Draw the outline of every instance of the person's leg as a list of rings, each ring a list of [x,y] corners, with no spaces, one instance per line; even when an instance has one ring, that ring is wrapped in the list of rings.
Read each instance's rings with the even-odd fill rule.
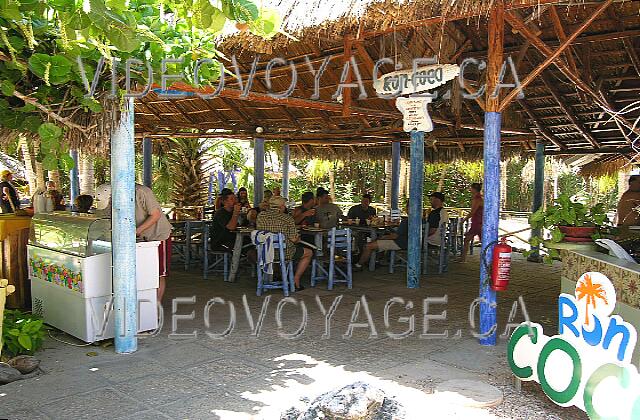
[[[362,265],[366,263],[369,259],[371,255],[374,251],[378,249],[378,243],[379,242],[375,241],[369,243],[365,246],[358,262],[358,265]]]
[[[296,270],[294,277],[294,283],[296,288],[299,288],[301,279],[302,276],[308,267],[311,261],[313,253],[311,249],[304,247],[304,251],[302,256],[298,262]]]
[[[166,285],[166,277],[164,276],[160,276],[159,279],[159,286],[157,292],[157,296],[158,302],[162,302],[162,299],[165,291]]]
[[[168,275],[170,267],[171,253],[171,240],[169,237],[166,241],[161,241],[158,248],[159,266],[159,283],[157,293],[157,298],[158,302],[162,302],[162,299],[165,291],[166,285],[166,278]]]
[[[464,242],[461,256],[460,260],[461,262],[465,262],[466,261],[466,257],[469,249],[470,244],[473,238],[473,234],[467,233],[464,237]]]

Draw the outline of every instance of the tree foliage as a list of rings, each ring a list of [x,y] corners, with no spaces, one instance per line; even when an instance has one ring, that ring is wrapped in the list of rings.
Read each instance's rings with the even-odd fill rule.
[[[88,128],[74,122],[80,114],[99,113],[103,111],[102,102],[86,95],[94,80],[101,92],[111,92],[112,73],[116,75],[115,94],[122,95],[123,74],[129,59],[133,83],[148,85],[150,71],[154,82],[160,84],[162,74],[180,75],[183,81],[195,85],[194,71],[200,60],[211,60],[199,67],[199,85],[213,84],[221,75],[220,54],[216,47],[217,39],[229,22],[234,22],[238,28],[268,38],[280,31],[280,18],[275,11],[262,8],[250,0],[0,0],[0,127],[18,132],[28,133],[42,142],[41,152],[37,158],[48,169],[69,169],[73,166],[64,139],[66,130],[82,130]],[[162,65],[166,58],[176,62]]]

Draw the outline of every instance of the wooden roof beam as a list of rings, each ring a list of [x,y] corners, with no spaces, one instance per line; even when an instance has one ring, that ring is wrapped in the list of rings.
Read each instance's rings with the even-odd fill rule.
[[[625,50],[630,58],[636,72],[640,77],[640,60],[637,53],[633,43],[633,40],[629,38],[623,38],[623,42]]]
[[[541,77],[545,84],[547,88],[553,96],[555,100],[559,103],[560,107],[577,129],[594,148],[600,148],[600,144],[598,142],[577,117],[574,113],[570,106],[564,104],[564,101],[561,94],[556,88],[551,80],[543,73]]]
[[[564,29],[560,18],[558,14],[555,6],[549,6],[549,14],[551,17],[555,32],[560,42],[564,43],[568,39]],[[580,74],[573,54],[572,47],[568,46],[564,54],[570,69],[576,74]]]
[[[558,140],[538,119],[534,111],[525,99],[519,99],[518,102],[531,119],[538,130],[548,141],[555,145],[562,150],[564,150],[568,147]]]
[[[597,17],[600,16],[614,0],[607,0],[602,3],[580,27],[573,32],[571,36],[567,37],[555,51],[551,51],[547,46],[547,54],[543,54],[546,58],[543,62],[522,80],[521,85],[522,90],[537,77],[547,67],[552,63],[557,62],[557,58],[563,53],[580,34],[584,32]],[[529,40],[537,47],[534,39],[543,44],[535,33],[533,33],[521,19],[514,13],[505,13],[505,18],[513,28],[518,31],[526,38],[535,38]],[[501,113],[517,95],[521,90],[515,89],[509,92],[498,108]]]

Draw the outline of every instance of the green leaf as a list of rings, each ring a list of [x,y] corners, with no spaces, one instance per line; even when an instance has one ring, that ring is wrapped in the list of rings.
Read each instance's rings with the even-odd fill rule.
[[[13,92],[15,91],[15,85],[11,82],[8,80],[3,80],[0,84],[0,91],[6,96],[13,96]]]
[[[58,168],[58,160],[55,155],[51,154],[46,154],[42,162],[43,168],[47,170],[57,170]]]
[[[75,167],[75,163],[73,159],[70,155],[61,155],[60,162],[63,170],[69,171]]]
[[[565,235],[558,229],[557,228],[553,228],[552,230],[551,228],[551,238],[553,242],[561,242]]]
[[[0,0],[0,16],[6,19],[13,20],[21,20],[22,16],[19,9],[19,3],[13,0]]]
[[[19,336],[20,334],[20,330],[15,328],[14,328],[7,331],[9,335],[15,336]]]
[[[22,123],[21,128],[26,131],[31,131],[29,132],[37,133],[39,128],[42,123],[42,121],[40,117],[34,115],[30,115],[25,118]]]
[[[213,11],[211,15],[211,23],[208,28],[214,32],[218,32],[222,30],[227,21],[225,14],[221,10],[217,8],[213,8]]]
[[[136,36],[135,31],[125,27],[119,27],[113,26],[109,32],[106,35],[111,44],[119,50],[125,52],[132,52],[140,47],[141,44],[139,39]]]
[[[59,55],[50,56],[46,54],[36,53],[29,58],[29,67],[32,73],[51,84],[62,84],[68,81],[71,73],[72,63],[66,57]]]
[[[241,22],[251,22],[256,20],[259,16],[259,12],[257,6],[252,2],[248,0],[232,0],[233,7],[233,11],[236,21]]]
[[[21,334],[18,338],[18,341],[21,346],[28,350],[32,350],[32,342],[30,336],[25,334]]]
[[[103,109],[101,105],[98,101],[93,98],[83,98],[81,101],[81,105],[85,106],[91,110],[92,112],[97,113],[101,112]]]
[[[67,11],[73,9],[75,5],[75,1],[73,0],[48,0],[47,3],[52,7],[57,10],[62,11]]]
[[[52,123],[42,123],[38,129],[38,133],[42,139],[43,143],[49,143],[58,140],[62,135],[62,129],[58,126]]]

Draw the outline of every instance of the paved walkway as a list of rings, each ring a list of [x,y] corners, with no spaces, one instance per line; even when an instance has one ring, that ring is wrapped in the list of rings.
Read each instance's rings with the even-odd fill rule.
[[[166,298],[196,299],[194,304],[180,303],[175,313],[185,315],[194,312],[194,320],[179,320],[172,334],[172,305],[165,302],[165,325],[158,336],[140,338],[138,352],[131,355],[116,355],[111,347],[96,346],[76,347],[47,338],[45,351],[38,353],[46,374],[0,387],[0,418],[23,419],[121,418],[228,419],[278,419],[281,411],[341,385],[363,380],[375,383],[398,398],[407,408],[407,419],[439,418],[586,418],[579,410],[558,408],[540,392],[538,384],[524,384],[522,393],[515,392],[506,360],[504,338],[494,347],[481,347],[471,335],[468,318],[469,308],[478,291],[478,260],[475,254],[468,264],[451,264],[450,274],[424,277],[420,290],[406,290],[404,271],[390,276],[385,268],[356,274],[352,291],[340,286],[331,293],[323,288],[307,289],[295,295],[297,306],[289,302],[281,307],[281,324],[276,318],[278,304],[282,305],[282,294],[272,292],[262,323],[258,317],[268,299],[255,297],[255,281],[245,272],[235,284],[224,283],[218,278],[203,280],[199,272],[175,272],[170,279]],[[549,333],[555,329],[556,297],[559,292],[559,267],[527,263],[520,257],[514,263],[511,289],[499,297],[499,331],[503,330],[513,302],[522,294],[532,320],[540,322]],[[437,395],[437,384],[449,379],[476,379],[492,384],[504,391],[504,404],[492,409],[468,408]],[[448,303],[429,303],[429,313],[438,314],[446,309],[447,321],[430,321],[429,333],[448,332],[450,338],[421,338],[425,324],[423,299],[445,297]],[[327,310],[341,296],[330,322],[330,338],[325,338],[325,319],[317,302],[318,298]],[[230,305],[217,304],[210,308],[208,321],[204,315],[207,302],[216,297],[232,303],[235,311],[235,324],[230,323]],[[404,299],[407,309],[398,303],[390,307],[385,326],[385,305],[393,297]],[[404,339],[392,339],[387,333],[401,334],[414,322],[414,332]],[[355,310],[357,316],[351,337],[346,337]],[[55,337],[78,344],[73,338],[57,332]],[[303,302],[307,312],[305,328],[301,331]],[[229,327],[231,332],[224,338],[209,337],[224,332]],[[367,311],[375,330],[367,328]],[[282,338],[279,334],[294,335],[300,329],[296,338]],[[260,324],[261,330],[257,338],[251,334]],[[247,307],[253,320],[248,322]],[[414,321],[403,318],[414,314]]]

